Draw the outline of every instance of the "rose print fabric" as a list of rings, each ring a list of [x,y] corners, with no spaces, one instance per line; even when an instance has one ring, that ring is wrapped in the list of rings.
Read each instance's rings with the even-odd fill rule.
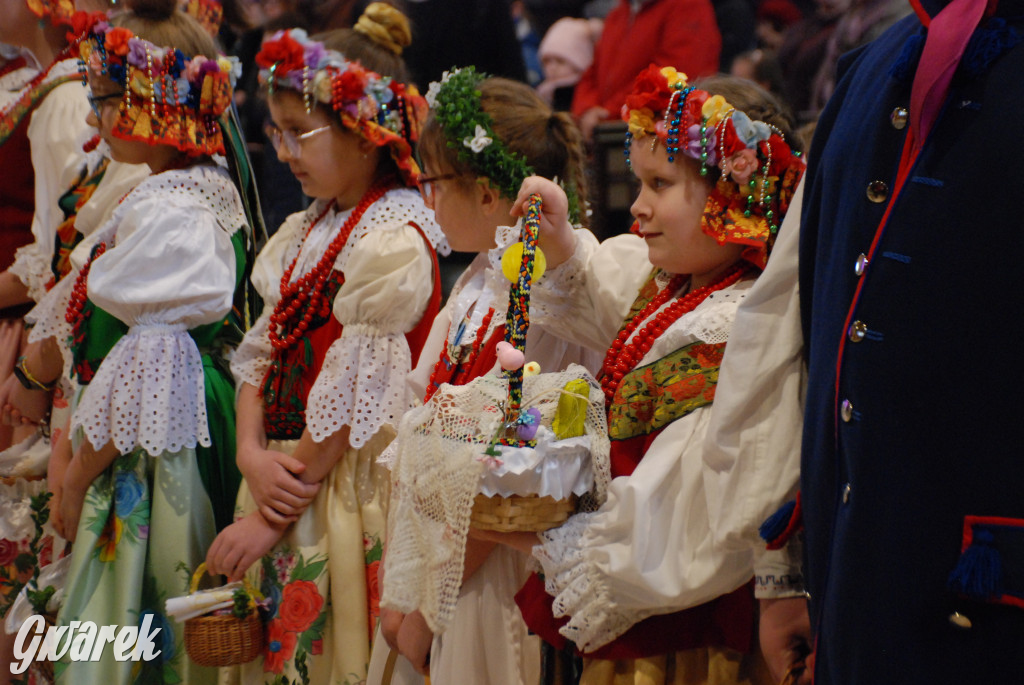
[[[249,571],[249,579],[269,599],[266,645],[262,657],[237,669],[237,683],[278,685],[362,685],[366,679],[372,635],[379,615],[379,592],[376,575],[381,559],[389,484],[387,472],[376,464],[376,457],[393,436],[390,429],[380,431],[361,449],[349,449],[323,482],[315,500],[274,549]],[[238,514],[243,515],[257,508],[245,484],[239,493]],[[291,453],[296,441],[270,443],[270,449]]]

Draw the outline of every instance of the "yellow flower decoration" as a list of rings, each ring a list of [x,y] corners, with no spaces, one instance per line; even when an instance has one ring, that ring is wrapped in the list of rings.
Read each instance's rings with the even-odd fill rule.
[[[704,102],[702,109],[702,115],[707,121],[707,126],[711,128],[717,125],[730,111],[734,109],[721,95],[713,95]]]
[[[93,45],[92,41],[82,41],[79,46],[80,54],[80,60],[88,66],[90,56],[93,51]]]
[[[629,131],[633,136],[638,138],[655,132],[654,114],[651,110],[647,108],[636,110],[630,110],[630,118],[628,123]]]
[[[685,73],[677,71],[674,67],[669,66],[663,68],[660,70],[661,74],[665,76],[669,87],[674,87],[678,85],[684,89],[688,84],[688,78]]]
[[[148,98],[153,95],[153,91],[152,80],[139,70],[134,70],[130,82],[130,89],[135,93],[143,97]]]

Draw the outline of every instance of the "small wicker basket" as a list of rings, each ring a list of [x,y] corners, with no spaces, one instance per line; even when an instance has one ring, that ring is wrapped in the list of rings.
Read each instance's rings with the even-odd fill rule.
[[[206,615],[187,620],[184,629],[186,651],[191,660],[200,666],[213,667],[221,667],[242,664],[252,661],[262,652],[264,645],[264,632],[263,623],[253,603],[249,614],[243,618],[238,618],[232,615]],[[192,579],[190,593],[196,592],[199,580],[206,569],[204,562],[197,569]],[[257,594],[247,580],[242,580],[251,598]]]
[[[541,532],[560,526],[576,511],[577,497],[573,495],[566,499],[557,500],[552,497],[533,495],[523,496],[515,495],[507,497],[478,494],[475,499],[471,514],[470,525],[477,529],[501,532]]]

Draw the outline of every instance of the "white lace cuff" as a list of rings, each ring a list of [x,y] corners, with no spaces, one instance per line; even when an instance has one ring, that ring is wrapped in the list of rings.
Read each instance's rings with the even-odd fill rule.
[[[10,272],[14,275],[27,287],[29,296],[34,301],[39,302],[46,294],[46,283],[50,280],[51,270],[49,259],[41,253],[38,247],[34,242],[18,249],[15,254],[15,261],[9,268]]]
[[[265,376],[270,365],[272,350],[268,332],[269,312],[274,308],[267,303],[263,316],[259,317],[252,327],[246,334],[232,355],[230,365],[231,371],[238,385],[246,383],[258,389],[262,387]]]
[[[65,316],[77,272],[72,272],[43,296],[25,318],[33,326],[29,332],[29,343],[37,343],[51,337],[55,338],[62,355],[64,366],[64,377],[70,377],[72,358],[69,342],[72,334],[72,326],[66,320]]]
[[[355,448],[363,447],[384,424],[396,426],[402,415],[412,404],[405,380],[411,368],[411,354],[403,333],[386,333],[373,324],[348,324],[343,330],[342,336],[330,346],[316,381],[309,393],[306,412],[307,427],[315,442],[321,442],[344,426],[350,427],[349,445]]]
[[[591,652],[609,643],[623,634],[636,623],[650,615],[621,609],[615,605],[604,577],[592,562],[585,557],[582,551],[583,538],[593,514],[579,514],[572,517],[562,526],[540,534],[543,543],[533,548],[533,554],[540,562],[544,573],[547,592],[554,597],[553,612],[555,617],[569,616],[569,622],[558,631],[573,643],[583,652]]]
[[[531,291],[530,313],[533,320],[540,326],[553,324],[578,309],[581,294],[586,284],[587,250],[583,249],[581,240],[576,235],[576,246],[571,257],[559,266],[547,270]]]
[[[207,421],[202,360],[197,346],[182,325],[149,324],[134,326],[115,345],[100,366],[94,378],[86,388],[72,421],[72,429],[81,427],[92,445],[97,449],[112,441],[121,454],[125,454],[140,446],[153,456],[211,443]]]

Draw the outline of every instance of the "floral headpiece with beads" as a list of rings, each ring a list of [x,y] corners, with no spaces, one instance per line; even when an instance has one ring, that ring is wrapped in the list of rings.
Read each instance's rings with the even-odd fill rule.
[[[335,112],[345,127],[378,146],[387,146],[406,184],[415,185],[421,171],[414,158],[412,145],[418,140],[427,111],[426,102],[414,86],[404,84],[367,69],[357,62],[348,60],[339,52],[326,49],[322,43],[310,40],[305,32],[298,28],[277,33],[263,45],[255,60],[261,68],[260,81],[266,85],[271,94],[280,87],[295,91],[303,97],[307,113],[312,111],[316,102],[327,105]]]
[[[742,257],[762,269],[766,265],[767,257],[805,166],[798,153],[793,152],[778,129],[762,121],[754,121],[719,95],[713,95],[688,84],[686,75],[671,68],[652,65],[638,75],[622,109],[622,118],[629,124],[624,147],[628,161],[632,141],[649,135],[664,143],[670,162],[680,153],[699,162],[701,175],[716,174],[718,178],[709,196],[701,219],[703,231],[721,243],[730,242],[748,245]]]
[[[224,9],[220,0],[180,0],[180,9],[197,20],[211,36],[217,37],[223,18]]]
[[[492,118],[482,108],[479,84],[487,78],[487,74],[478,74],[473,66],[444,72],[441,82],[432,82],[425,97],[446,138],[448,147],[457,151],[459,160],[468,165],[476,174],[486,177],[506,198],[515,199],[524,180],[535,173],[523,157],[509,149],[494,132]],[[570,203],[570,221],[579,221],[579,204],[575,188],[564,187]]]
[[[83,28],[76,21],[75,32],[82,28],[79,48],[80,68],[85,79],[88,72],[109,78],[124,90],[113,132],[118,138],[145,142],[151,145],[169,145],[192,156],[207,155],[224,152],[223,136],[218,119],[231,104],[233,82],[240,73],[240,65],[235,57],[187,56],[173,47],[160,47],[138,37],[124,27],[112,27],[98,14],[82,19],[90,24]]]
[[[28,8],[40,19],[48,19],[53,25],[70,24],[72,18],[76,11],[73,0],[26,0]]]

